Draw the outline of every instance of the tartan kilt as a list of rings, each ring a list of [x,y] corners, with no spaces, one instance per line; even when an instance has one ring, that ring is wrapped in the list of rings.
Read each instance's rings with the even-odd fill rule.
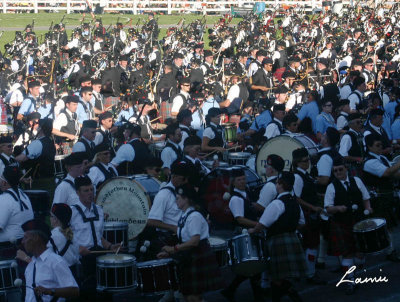
[[[178,263],[179,282],[180,284],[179,289],[183,295],[200,295],[208,291],[212,291],[220,289],[223,287],[222,277],[218,265],[215,254],[209,244],[208,240],[200,242],[198,247],[194,248],[190,253],[190,259],[189,263]]]
[[[330,223],[330,235],[329,242],[328,255],[335,256],[349,256],[353,254],[357,251],[355,241],[353,234],[353,223],[348,224],[344,223],[340,223],[333,220]]]
[[[386,221],[387,225],[389,229],[393,228],[396,224],[396,220],[394,211],[393,210],[394,206],[394,202],[393,191],[391,191],[386,193],[382,193],[378,192],[379,196],[375,198],[371,198],[371,206],[374,211],[372,215],[377,218],[384,218]]]
[[[314,249],[318,248],[320,241],[320,226],[319,215],[310,211],[311,210],[305,209],[303,207],[303,211],[305,218],[306,223],[305,226],[301,232],[303,236],[303,244],[304,248],[307,248]],[[314,214],[317,215],[317,220],[314,219]]]
[[[58,144],[59,148],[57,150],[57,154],[64,155],[68,155],[72,153],[72,149],[74,144],[73,142],[62,142]]]
[[[297,278],[306,277],[306,273],[307,271],[304,252],[300,242],[295,232],[290,233],[285,233],[273,236],[266,241],[266,247],[269,253],[270,259],[268,263],[268,269],[271,280],[279,280],[289,278]]]
[[[162,101],[164,102],[161,102],[160,112],[161,116],[160,122],[163,123],[164,123],[167,118],[171,118],[171,111],[173,103],[171,101],[171,103],[167,101]]]

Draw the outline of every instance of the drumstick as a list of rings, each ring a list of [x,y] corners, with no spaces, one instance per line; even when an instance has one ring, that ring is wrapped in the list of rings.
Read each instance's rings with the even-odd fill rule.
[[[150,123],[151,123],[159,119],[161,119],[161,115],[160,117],[158,117],[150,121]]]
[[[118,254],[122,246],[124,241],[121,241],[121,242],[115,254],[116,256]]]
[[[29,169],[28,170],[19,180],[20,181],[33,169],[31,168]]]
[[[103,251],[90,251],[91,254],[96,254],[107,253],[111,252],[109,250],[105,250]]]

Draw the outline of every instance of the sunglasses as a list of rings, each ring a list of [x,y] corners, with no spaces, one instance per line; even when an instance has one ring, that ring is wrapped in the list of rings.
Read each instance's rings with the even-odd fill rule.
[[[344,168],[335,168],[337,169],[333,169],[334,173],[339,172],[345,171],[344,170]]]

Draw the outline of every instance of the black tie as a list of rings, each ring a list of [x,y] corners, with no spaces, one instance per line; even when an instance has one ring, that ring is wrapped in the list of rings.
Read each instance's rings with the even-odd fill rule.
[[[195,162],[195,166],[197,171],[201,171],[202,170],[202,166],[199,160],[196,160]]]
[[[12,157],[10,157],[9,162],[11,164],[12,164],[16,162],[14,158]]]
[[[94,142],[90,142],[90,147],[93,152],[95,148],[95,143]]]
[[[384,156],[380,156],[380,158],[382,162],[386,167],[390,167],[390,165],[387,160]]]
[[[345,181],[344,184],[346,188],[346,191],[349,191],[350,186],[348,181]]]
[[[114,168],[109,167],[108,170],[112,176],[113,177],[117,176],[116,175],[116,174],[113,169]]]
[[[33,291],[36,287],[36,263],[35,261],[33,271],[32,285],[32,289]],[[41,296],[37,295],[35,291],[34,290],[34,295],[37,302],[41,302],[43,301]]]
[[[77,114],[75,113],[72,114],[72,119],[75,120],[77,119]]]

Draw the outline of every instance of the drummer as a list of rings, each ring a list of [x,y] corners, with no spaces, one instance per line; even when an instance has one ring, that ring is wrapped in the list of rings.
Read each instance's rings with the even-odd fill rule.
[[[324,205],[328,214],[332,215],[330,223],[330,253],[334,256],[342,256],[341,264],[343,273],[347,272],[349,268],[354,265],[354,257],[356,252],[356,248],[352,230],[355,222],[361,220],[363,211],[367,210],[369,214],[373,212],[370,205],[370,195],[360,178],[349,176],[342,157],[336,157],[333,162],[333,172],[334,176],[333,180],[328,186],[325,194]],[[355,283],[346,283],[345,294],[353,294],[355,289]],[[354,281],[354,276],[351,272],[346,276]]]
[[[270,258],[268,271],[271,279],[271,295],[272,301],[280,301],[281,297],[288,295],[292,301],[303,301],[288,279],[290,278],[300,278],[306,276],[306,268],[304,252],[300,242],[295,231],[299,225],[304,225],[305,222],[303,213],[295,198],[289,193],[292,191],[295,178],[293,174],[289,172],[283,171],[280,175],[277,181],[276,188],[278,195],[267,207],[254,228],[249,229],[249,233],[260,232],[267,227],[267,237],[266,248],[268,249]]]
[[[117,251],[121,244],[113,244],[109,242],[103,237],[104,219],[104,213],[102,208],[94,203],[94,190],[92,182],[88,176],[82,176],[75,178],[75,188],[79,199],[75,204],[71,206],[72,210],[71,224],[75,239],[76,244],[79,246],[79,253],[81,257],[82,270],[83,274],[82,285],[82,294],[87,294],[90,302],[90,294],[95,293],[96,257],[100,254],[92,253],[94,251],[102,251],[106,250]]]
[[[232,170],[230,189],[230,193],[231,197],[229,203],[229,208],[235,220],[234,223],[240,233],[242,228],[254,228],[257,224],[257,215],[248,197],[248,193],[246,191],[246,176],[244,170],[236,168]],[[249,278],[241,275],[236,275],[234,279],[227,288],[221,291],[221,294],[230,301],[233,301],[235,292],[242,282],[243,282]],[[261,273],[250,277],[250,281],[255,301],[263,301],[263,292],[260,286],[260,281]]]
[[[264,136],[268,139],[278,136],[284,133],[284,129],[282,123],[283,119],[285,115],[285,104],[275,104],[273,107],[273,120],[267,125]]]
[[[186,184],[177,188],[177,192],[176,203],[181,212],[178,224],[177,234],[179,243],[173,246],[167,245],[162,247],[162,251],[157,256],[160,258],[165,258],[181,254],[178,265],[179,267],[179,290],[184,296],[186,301],[198,302],[203,301],[202,294],[208,291],[212,291],[221,288],[222,281],[215,255],[211,248],[208,240],[209,234],[209,227],[207,222],[200,212],[196,209],[197,203],[197,193],[191,185]]]
[[[182,160],[184,156],[183,150],[181,148],[179,144],[182,139],[182,132],[179,127],[178,123],[174,123],[166,127],[166,133],[167,141],[165,146],[161,153],[161,159],[163,162],[163,168],[165,176],[169,176],[172,163],[178,160]]]
[[[0,178],[0,187],[3,194],[0,195],[0,205],[1,209],[0,214],[0,258],[5,258],[10,259],[15,257],[17,243],[18,245],[23,237],[22,224],[29,220],[33,219],[34,216],[32,206],[28,196],[19,188],[20,179],[22,174],[16,163],[5,167]]]
[[[111,159],[111,149],[110,145],[105,142],[95,147],[94,165],[90,169],[88,175],[97,191],[103,183],[108,180],[114,177],[118,176],[118,173],[114,166],[110,163]]]
[[[299,203],[302,207],[305,218],[305,227],[301,230],[304,237],[303,243],[305,248],[306,262],[308,270],[307,275],[307,282],[318,285],[326,284],[326,281],[320,279],[318,275],[316,275],[315,267],[317,256],[317,250],[319,246],[320,240],[319,215],[323,210],[322,205],[322,200],[320,205],[319,200],[315,186],[315,179],[311,177],[307,170],[310,168],[310,158],[306,148],[300,148],[292,151],[292,166],[295,178],[293,189]]]
[[[254,204],[254,208],[261,214],[271,201],[274,200],[277,194],[276,189],[276,182],[278,178],[279,173],[283,171],[285,164],[284,160],[280,156],[275,154],[272,154],[267,157],[265,165],[266,177],[267,177],[266,182],[260,192],[258,201]]]
[[[75,143],[73,147],[72,152],[85,152],[86,154],[86,158],[91,162],[95,154],[95,144],[94,140],[96,135],[97,122],[94,120],[85,120],[82,124],[81,135],[80,139]]]
[[[71,206],[77,202],[78,198],[75,188],[74,182],[76,178],[84,174],[85,168],[84,162],[86,159],[84,153],[78,152],[80,153],[73,153],[65,158],[64,164],[67,172],[67,176],[57,184],[54,195],[53,204],[58,203],[63,203],[67,204]]]
[[[183,151],[184,148],[184,141],[190,136],[192,136],[193,131],[190,127],[192,120],[192,112],[188,109],[181,109],[177,116],[177,120],[179,124],[179,128],[181,129],[182,137],[182,138],[179,144],[179,145]]]
[[[210,108],[206,117],[206,121],[207,125],[203,133],[202,143],[201,148],[203,152],[211,152],[216,151],[222,153],[226,151],[225,147],[226,145],[224,129],[220,126],[221,120],[221,110],[218,108]]]
[[[382,136],[375,134],[369,134],[365,139],[367,150],[367,154],[363,169],[363,178],[366,184],[371,190],[375,190],[378,196],[372,199],[372,204],[376,217],[381,217],[386,219],[386,222],[390,233],[396,224],[396,218],[394,217],[393,208],[394,203],[393,196],[393,180],[400,179],[400,161],[392,165],[392,163],[382,154],[383,150]],[[388,251],[387,260],[395,262],[400,262],[400,258],[392,246]]]

